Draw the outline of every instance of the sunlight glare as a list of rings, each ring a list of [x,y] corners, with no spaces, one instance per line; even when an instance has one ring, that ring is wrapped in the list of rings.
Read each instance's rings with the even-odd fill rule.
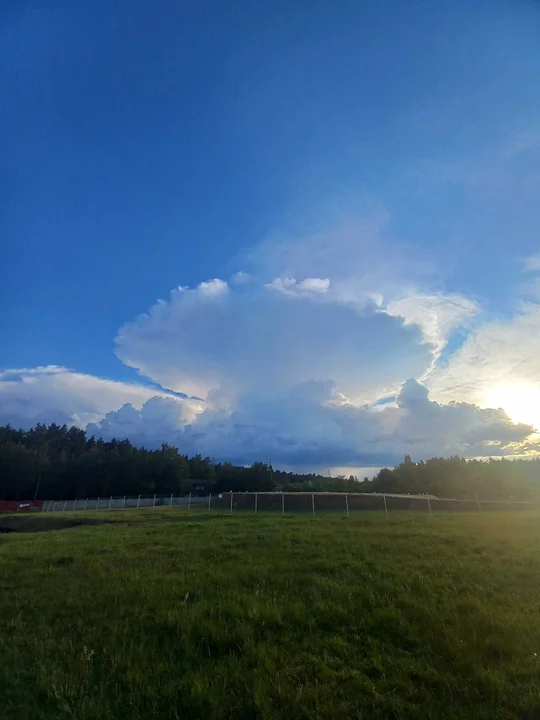
[[[492,388],[486,395],[483,407],[498,408],[502,408],[513,422],[518,423],[524,423],[532,425],[538,430],[540,427],[540,388],[528,385],[519,385],[503,385]]]

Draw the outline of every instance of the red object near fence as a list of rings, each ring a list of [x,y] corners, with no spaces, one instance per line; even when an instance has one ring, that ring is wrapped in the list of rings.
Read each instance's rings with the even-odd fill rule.
[[[43,507],[43,501],[30,501],[24,500],[22,501],[0,501],[0,512],[28,511],[35,510],[41,510]]]

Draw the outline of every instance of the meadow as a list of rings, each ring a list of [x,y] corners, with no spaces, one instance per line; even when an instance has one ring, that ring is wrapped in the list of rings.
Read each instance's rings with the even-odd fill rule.
[[[186,719],[445,718],[540,718],[540,513],[536,511],[420,515],[396,512],[387,522],[383,512],[360,512],[337,516],[226,514],[159,508],[152,509],[0,518],[0,524],[20,531],[0,535],[0,716],[3,720],[68,719],[89,720]]]

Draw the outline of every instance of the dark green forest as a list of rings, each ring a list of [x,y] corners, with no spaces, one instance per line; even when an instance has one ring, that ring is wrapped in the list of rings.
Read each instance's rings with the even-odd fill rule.
[[[106,441],[87,436],[84,431],[76,427],[39,424],[27,431],[5,426],[0,427],[0,500],[37,499],[59,499],[83,497],[187,494],[192,491],[201,493],[226,491],[273,490],[276,486],[325,481],[322,476],[289,474],[275,470],[267,463],[258,462],[248,467],[214,462],[208,457],[182,455],[176,448],[164,443],[160,449],[152,450],[136,447],[128,440],[116,440]]]
[[[408,455],[395,469],[383,469],[371,480],[349,476],[329,477],[321,475],[289,473],[273,469],[268,463],[257,462],[249,466],[240,466],[229,463],[215,463],[208,457],[183,455],[176,447],[164,443],[160,449],[150,450],[134,446],[128,439],[106,441],[87,436],[84,430],[74,427],[38,424],[30,430],[21,430],[6,426],[0,427],[0,500],[42,499],[57,500],[88,497],[186,494],[190,492],[265,491],[280,489],[287,491],[372,492],[428,494],[440,497],[471,498],[476,494],[483,499],[509,498],[528,499],[535,496],[540,487],[540,459],[522,460],[466,460],[459,457],[437,458],[414,463]]]

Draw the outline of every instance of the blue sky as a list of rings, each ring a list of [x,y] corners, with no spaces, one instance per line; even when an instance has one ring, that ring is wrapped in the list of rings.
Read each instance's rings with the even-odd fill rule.
[[[0,417],[22,425],[36,419],[66,419],[103,433],[124,432],[147,444],[172,437],[179,446],[250,461],[246,446],[296,465],[368,465],[418,446],[418,455],[441,451],[486,454],[534,452],[535,437],[523,429],[516,441],[514,421],[539,425],[540,372],[531,343],[536,331],[540,242],[540,7],[533,1],[332,3],[326,2],[181,3],[95,2],[9,3],[2,10],[0,181],[1,286]],[[412,426],[410,404],[376,404],[381,397],[397,397],[410,378],[430,391],[424,410],[445,412],[451,401],[505,410],[511,440],[482,436],[482,448],[457,437],[444,444],[435,433],[428,443],[397,430]],[[158,389],[152,407],[167,405],[163,427],[152,414],[153,434],[141,428],[141,407]],[[328,383],[307,408],[295,393],[307,383]],[[139,415],[138,431],[115,415],[127,401]],[[185,404],[160,388],[202,398]],[[369,413],[348,426],[350,412]],[[477,367],[492,369],[480,378]],[[318,424],[306,421],[321,412]]]

